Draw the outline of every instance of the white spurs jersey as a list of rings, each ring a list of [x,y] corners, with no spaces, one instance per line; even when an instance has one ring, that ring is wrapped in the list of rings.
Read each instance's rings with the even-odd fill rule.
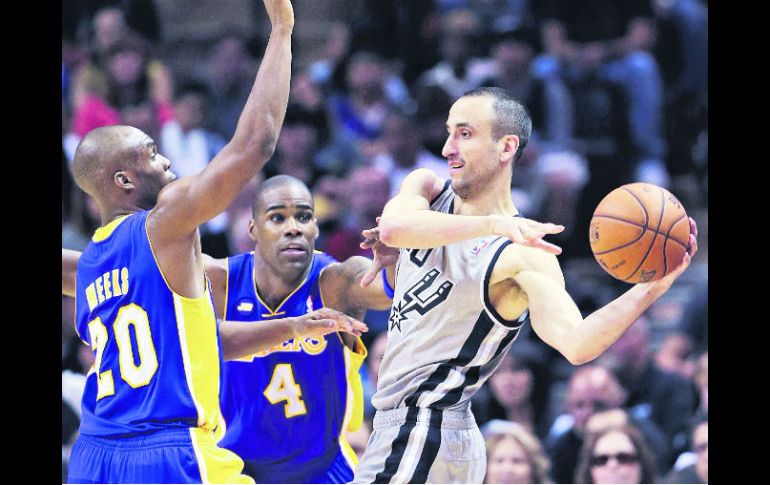
[[[516,321],[505,321],[491,305],[488,293],[488,282],[495,263],[506,246],[513,242],[504,237],[487,236],[431,249],[401,249],[397,267],[395,290],[388,326],[387,346],[379,372],[377,391],[371,400],[377,410],[387,410],[405,406],[442,409],[461,409],[467,406],[470,398],[492,374],[515,339],[521,326],[528,320],[528,310]],[[448,180],[442,191],[431,203],[431,210],[447,213],[453,213],[455,195]]]

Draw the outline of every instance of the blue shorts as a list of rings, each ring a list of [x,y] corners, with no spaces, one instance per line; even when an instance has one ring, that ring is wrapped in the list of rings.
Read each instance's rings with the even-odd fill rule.
[[[210,432],[199,428],[180,428],[159,431],[143,435],[120,438],[108,438],[79,435],[73,446],[69,463],[68,483],[254,483],[249,477],[242,475],[243,463],[239,457],[230,451],[217,447]]]
[[[319,459],[305,464],[295,462],[282,464],[278,466],[269,466],[253,461],[245,460],[243,472],[254,479],[256,483],[286,483],[299,484],[303,483],[324,484],[337,484],[348,483],[354,479],[354,469],[339,449],[330,459],[324,460]]]

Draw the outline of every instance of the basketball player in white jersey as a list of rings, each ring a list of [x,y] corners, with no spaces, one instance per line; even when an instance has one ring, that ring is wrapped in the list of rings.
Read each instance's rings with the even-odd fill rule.
[[[467,93],[452,105],[447,122],[448,138],[442,151],[449,163],[451,180],[444,181],[426,169],[415,170],[404,179],[399,192],[385,207],[377,230],[363,231],[369,246],[377,238],[386,245],[401,248],[396,275],[395,292],[388,327],[388,341],[372,403],[377,410],[373,424],[374,429],[355,474],[354,483],[483,483],[486,466],[484,442],[470,410],[470,398],[498,366],[522,326],[529,321],[540,338],[560,352],[575,366],[593,360],[609,347],[684,272],[697,250],[697,229],[692,218],[688,252],[681,265],[663,279],[634,286],[618,298],[584,319],[565,289],[564,279],[555,255],[562,251],[541,238],[561,231],[564,227],[521,218],[511,199],[510,186],[513,168],[530,136],[532,121],[525,107],[500,88],[480,88]],[[363,282],[373,280],[377,266]]]

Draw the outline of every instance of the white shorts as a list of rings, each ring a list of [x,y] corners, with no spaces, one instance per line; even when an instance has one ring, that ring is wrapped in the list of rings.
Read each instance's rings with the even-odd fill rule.
[[[399,408],[392,410],[376,412],[373,422],[373,431],[369,439],[364,454],[356,468],[353,483],[483,483],[486,470],[486,451],[484,441],[470,409],[463,411],[445,411],[427,408]]]

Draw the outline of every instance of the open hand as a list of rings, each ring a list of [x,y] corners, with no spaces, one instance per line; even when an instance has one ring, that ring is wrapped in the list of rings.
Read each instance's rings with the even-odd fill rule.
[[[362,278],[360,283],[362,287],[367,287],[376,277],[382,269],[392,265],[395,265],[398,259],[400,250],[397,248],[390,247],[381,242],[379,238],[379,227],[366,229],[361,232],[365,239],[359,246],[364,249],[371,248],[374,254],[374,258],[369,268]],[[375,222],[379,223],[381,217],[377,217]]]
[[[335,332],[343,332],[352,334],[357,337],[369,330],[366,324],[343,313],[331,308],[324,307],[304,315],[297,317],[293,325],[293,331],[295,339],[300,339],[318,337]]]
[[[499,216],[495,216],[492,231],[493,234],[506,237],[518,244],[542,249],[552,254],[558,255],[562,252],[561,248],[542,239],[546,234],[556,234],[564,231],[564,226],[550,223],[543,223],[521,217]]]

